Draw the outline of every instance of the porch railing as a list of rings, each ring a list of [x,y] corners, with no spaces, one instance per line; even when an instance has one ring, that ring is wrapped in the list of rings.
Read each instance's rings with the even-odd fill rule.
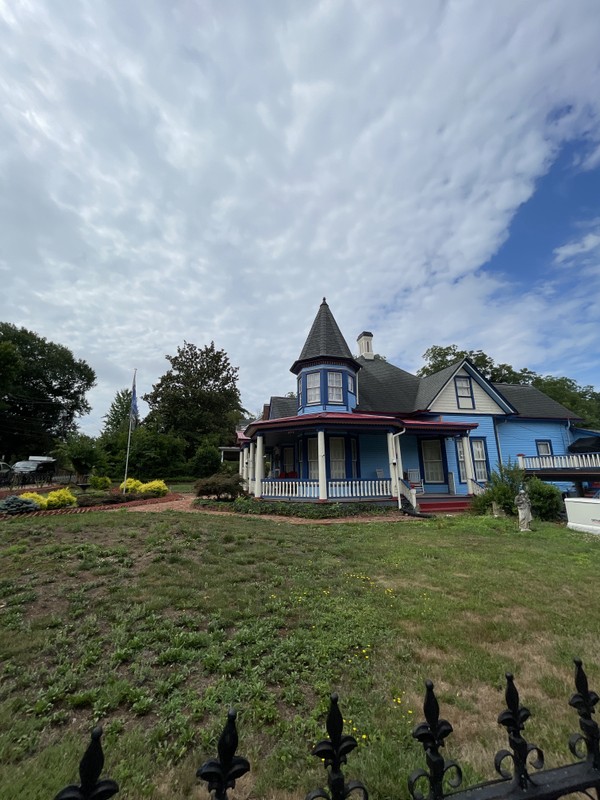
[[[517,455],[519,468],[529,470],[552,469],[579,469],[600,468],[600,453],[588,453],[584,454],[549,455],[539,456],[531,456]]]
[[[355,479],[351,480],[329,480],[327,489],[328,493],[328,498],[389,498],[392,496],[391,487],[391,480],[387,479],[376,479],[370,480]]]
[[[391,479],[362,479],[342,480],[327,480],[327,499],[340,499],[353,498],[357,499],[392,498]],[[319,482],[314,480],[292,479],[266,479],[261,482],[261,496],[267,498],[276,498],[287,499],[291,498],[306,499],[319,499]]]
[[[486,486],[482,483],[475,479],[468,479],[469,490],[470,494],[475,495],[479,495],[483,494],[486,490]]]
[[[261,497],[278,498],[319,499],[319,488],[318,481],[298,479],[266,479],[261,482]]]

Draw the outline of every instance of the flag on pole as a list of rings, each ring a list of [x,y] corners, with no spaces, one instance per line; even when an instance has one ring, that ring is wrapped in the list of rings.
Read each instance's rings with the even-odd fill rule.
[[[137,402],[136,387],[136,372],[135,370],[133,379],[132,390],[132,394],[130,412],[130,423],[132,427],[136,427],[139,415]]]

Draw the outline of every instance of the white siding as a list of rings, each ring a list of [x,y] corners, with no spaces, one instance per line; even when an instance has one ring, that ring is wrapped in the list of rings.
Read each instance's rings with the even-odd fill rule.
[[[475,408],[471,409],[458,408],[454,379],[454,376],[437,397],[429,408],[431,412],[444,413],[485,414],[505,414],[504,410],[500,407],[474,379],[471,379],[475,404]],[[470,377],[465,370],[461,369],[456,374],[457,376]]]

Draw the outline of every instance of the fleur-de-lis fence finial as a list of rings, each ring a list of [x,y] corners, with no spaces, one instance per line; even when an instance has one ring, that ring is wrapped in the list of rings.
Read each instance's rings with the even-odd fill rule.
[[[423,707],[425,721],[415,726],[412,736],[421,743],[425,751],[428,772],[421,769],[415,771],[410,775],[408,783],[409,791],[414,800],[425,800],[425,796],[417,787],[418,782],[423,780],[429,785],[428,800],[442,800],[444,793],[443,783],[446,778],[452,788],[457,788],[462,783],[462,772],[459,766],[455,761],[445,760],[439,750],[445,745],[445,740],[453,731],[452,725],[446,719],[440,719],[439,712],[439,704],[435,695],[433,683],[427,679],[425,697]]]
[[[536,758],[530,764],[539,771],[544,765],[544,755],[542,750],[535,745],[528,743],[521,733],[524,729],[525,723],[531,716],[530,711],[525,707],[520,705],[519,693],[514,683],[514,676],[510,673],[506,673],[507,684],[505,694],[507,708],[498,716],[498,723],[504,726],[507,730],[511,750],[500,750],[495,757],[495,767],[498,773],[505,779],[513,778],[514,782],[522,789],[527,788],[530,778],[527,769],[527,762],[530,754],[535,752]],[[513,761],[513,773],[507,771],[502,765],[507,758]]]
[[[573,734],[569,740],[569,748],[576,757],[581,759],[585,757],[591,762],[594,769],[600,769],[600,733],[598,723],[592,718],[595,711],[595,707],[600,698],[594,691],[589,690],[588,681],[580,659],[575,659],[575,683],[577,691],[570,699],[569,704],[576,709],[580,719],[580,726],[583,736],[579,734]],[[585,743],[586,752],[581,754],[578,744]]]
[[[104,756],[101,744],[102,729],[98,726],[92,730],[91,740],[80,762],[79,770],[81,785],[69,785],[56,795],[55,800],[107,800],[119,791],[119,785],[114,781],[109,779],[99,780],[104,764]]]
[[[364,800],[368,800],[368,793],[366,788],[360,781],[351,781],[346,783],[341,767],[347,763],[347,755],[359,745],[353,736],[343,734],[343,718],[338,705],[338,695],[334,693],[330,697],[330,704],[326,724],[327,731],[330,738],[321,740],[313,749],[311,754],[322,759],[325,767],[328,771],[328,785],[329,791],[323,788],[312,791],[306,796],[306,800],[315,800],[320,797],[326,800],[344,800],[354,792],[359,793]]]
[[[235,755],[238,744],[238,737],[236,725],[236,712],[232,708],[228,713],[228,719],[218,742],[218,758],[205,762],[197,771],[196,776],[208,783],[208,789],[212,794],[214,800],[227,800],[227,790],[234,788],[236,780],[250,770],[250,765],[247,759]]]

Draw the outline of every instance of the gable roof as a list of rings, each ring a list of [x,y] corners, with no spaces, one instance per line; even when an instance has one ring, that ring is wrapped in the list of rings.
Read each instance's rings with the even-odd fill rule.
[[[419,378],[389,363],[385,359],[379,358],[369,359],[359,356],[356,361],[361,368],[358,378],[358,402],[357,411],[364,412],[377,411],[381,412],[386,411],[397,413],[408,413],[412,411],[419,386]]]
[[[297,412],[298,406],[296,397],[278,397],[271,397],[269,419],[276,419],[296,416]]]
[[[492,385],[515,409],[520,416],[531,418],[556,419],[582,419],[578,415],[549,397],[535,387],[528,385],[498,383]]]
[[[299,357],[291,367],[291,372],[298,374],[303,362],[326,357],[341,359],[355,363],[353,356],[330,310],[324,297]]]
[[[431,375],[425,376],[421,378],[419,387],[415,402],[414,410],[426,410],[447,383],[462,364],[463,359]]]

